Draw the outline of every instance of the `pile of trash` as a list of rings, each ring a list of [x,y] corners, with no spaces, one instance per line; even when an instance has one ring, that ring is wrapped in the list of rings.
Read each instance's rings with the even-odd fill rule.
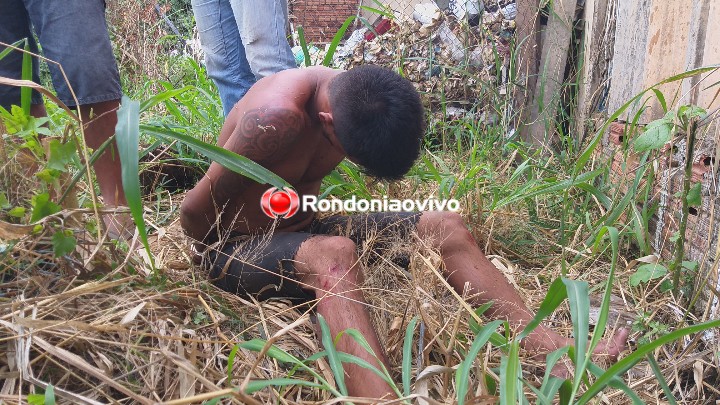
[[[347,69],[357,65],[373,64],[401,70],[404,75],[415,84],[429,106],[445,101],[469,108],[483,102],[482,98],[493,92],[505,95],[510,61],[510,45],[514,34],[517,9],[514,1],[488,0],[484,5],[482,1],[450,0],[444,8],[438,6],[439,2],[430,1],[415,5],[412,12],[395,12],[393,19],[379,18],[373,25],[373,29],[362,27],[353,32],[342,47],[338,47],[334,56],[335,67]]]

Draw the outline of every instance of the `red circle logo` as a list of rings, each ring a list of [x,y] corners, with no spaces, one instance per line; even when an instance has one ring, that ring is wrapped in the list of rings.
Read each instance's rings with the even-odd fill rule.
[[[260,205],[263,212],[270,218],[289,218],[296,214],[299,210],[299,196],[293,189],[286,187],[281,190],[275,187],[270,187],[261,197]]]

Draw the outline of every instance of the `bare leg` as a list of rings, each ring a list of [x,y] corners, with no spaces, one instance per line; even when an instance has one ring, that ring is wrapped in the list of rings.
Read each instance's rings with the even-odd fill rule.
[[[97,149],[104,142],[115,133],[115,127],[117,123],[117,110],[119,106],[119,100],[108,101],[80,106],[80,112],[85,123],[85,141],[90,148]],[[94,165],[95,172],[105,204],[111,206],[127,205],[121,182],[121,163],[114,141],[97,160]]]
[[[469,291],[474,297],[471,303],[478,306],[492,300],[494,304],[487,313],[494,318],[507,319],[514,331],[519,331],[527,325],[534,316],[517,292],[504,276],[485,256],[466,227],[460,215],[446,212],[424,212],[421,217],[417,226],[419,236],[440,250],[445,266],[448,283],[458,292],[462,293],[466,283],[469,283]],[[562,347],[573,344],[573,340],[562,336],[541,324],[521,343],[527,351],[545,354]],[[614,361],[625,346],[628,330],[620,330],[612,340],[601,342],[596,349],[595,354],[608,356]]]
[[[119,106],[119,99],[91,104],[83,105],[79,109],[85,124],[84,130],[86,143],[90,148],[97,149],[109,138],[115,133],[115,127],[117,123],[117,110]],[[122,185],[120,158],[114,141],[96,161],[93,166],[105,205],[112,207],[126,206],[127,202]],[[108,215],[103,218],[111,237],[128,239],[132,237],[134,225],[130,215]]]
[[[354,243],[347,238],[339,237],[315,236],[302,244],[297,253],[295,267],[300,281],[313,287],[319,300],[317,310],[326,320],[333,336],[346,329],[351,328],[357,329],[367,340],[373,350],[383,363],[388,364],[371,322],[360,286],[362,282],[362,270],[357,260]],[[347,373],[346,382],[349,394],[353,396],[374,398],[391,397],[395,396],[391,388],[375,374],[361,367],[347,363],[343,365]],[[361,358],[379,368],[378,362],[349,336],[342,336],[337,345],[337,349]]]
[[[109,138],[114,134],[117,121],[117,110],[119,106],[119,100],[107,101],[79,106],[79,111],[85,124],[84,130],[86,143],[90,148],[97,149]],[[121,165],[115,142],[113,142],[96,161],[93,166],[105,204],[111,207],[124,206],[128,204],[122,187],[121,172]],[[106,216],[104,220],[112,237],[122,237],[127,238],[132,237],[133,222],[127,214],[123,216]],[[47,113],[44,104],[33,104],[30,111],[33,117],[46,117]]]

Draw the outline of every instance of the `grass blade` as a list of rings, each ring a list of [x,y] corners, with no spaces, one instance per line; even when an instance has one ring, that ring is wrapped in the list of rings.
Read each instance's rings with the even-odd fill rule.
[[[239,345],[235,345],[231,350],[231,351],[228,357],[227,373],[228,383],[232,380],[232,375],[234,367],[234,361],[238,351],[240,347]]]
[[[0,60],[1,60],[13,51],[17,51],[11,47],[7,47],[1,52],[0,53]],[[11,46],[19,48],[22,47],[24,48],[23,43],[27,40],[25,39],[21,39],[11,44]]]
[[[608,384],[610,387],[621,390],[632,400],[633,405],[644,405],[645,403],[628,385],[624,383],[622,379],[618,377],[614,377]],[[601,375],[606,371],[594,363],[590,362],[588,366],[588,370],[596,377]]]
[[[334,54],[338,45],[344,36],[351,23],[355,20],[356,16],[352,16],[347,18],[341,27],[335,35],[332,40],[329,46],[325,57],[322,63],[323,66],[329,67],[332,65],[333,59]]]
[[[543,195],[550,194],[569,189],[582,183],[589,181],[602,174],[605,169],[598,169],[590,172],[583,173],[575,177],[548,184],[543,184],[539,186],[533,187],[525,193],[517,193],[501,200],[493,206],[494,210],[506,205],[529,198],[533,198]]]
[[[383,363],[378,357],[365,338],[358,330],[350,328],[340,333],[336,339],[336,342],[342,334],[346,334],[350,336],[369,353],[372,355],[380,366],[380,370],[371,365],[370,364],[371,370],[378,370],[377,374],[389,384],[399,396],[400,392],[396,385],[390,376],[390,374]],[[342,358],[344,354],[353,358],[358,358],[347,353],[337,352]],[[344,363],[349,361],[342,359]]]
[[[409,397],[410,393],[411,380],[412,374],[411,370],[412,362],[412,340],[415,327],[418,319],[414,317],[408,324],[404,338],[402,364],[402,372],[403,392],[405,397]]]
[[[610,236],[612,255],[611,266],[605,286],[605,291],[601,305],[597,323],[595,326],[588,350],[583,363],[579,369],[582,376],[590,360],[591,355],[603,336],[609,315],[609,311],[612,292],[612,287],[618,258],[619,248],[619,231],[614,227],[603,227],[597,237],[595,247],[597,247],[600,241],[606,233]],[[589,305],[588,307],[588,315],[589,313]]]
[[[269,184],[280,188],[290,186],[280,177],[251,160],[228,150],[199,140],[190,136],[172,130],[167,128],[150,125],[140,125],[140,128],[145,132],[169,141],[179,141],[188,145],[196,151],[230,170],[247,177],[261,184]]]
[[[351,363],[367,369],[371,371],[380,377],[393,388],[396,394],[400,397],[401,393],[392,379],[392,378],[383,365],[383,371],[382,371],[365,360],[350,354],[342,352],[337,352],[338,356],[343,363]],[[314,362],[322,358],[327,356],[327,351],[322,351],[312,355],[306,359],[306,362]],[[295,371],[292,369],[291,373]]]
[[[298,38],[304,57],[304,62],[306,67],[309,67],[311,64],[311,60],[309,50],[304,33],[304,29],[301,25],[297,27]]]
[[[140,111],[143,112],[156,105],[170,99],[175,97],[193,88],[194,87],[188,85],[181,88],[177,89],[168,90],[160,93],[144,101],[140,105]]]
[[[482,327],[478,333],[465,358],[455,373],[456,393],[458,404],[463,405],[465,401],[469,387],[469,376],[475,359],[482,348],[488,341],[495,331],[504,321],[496,320]]]
[[[321,327],[322,342],[325,349],[327,351],[328,361],[335,379],[338,390],[342,395],[347,396],[347,388],[344,379],[344,369],[342,365],[342,362],[339,357],[330,331],[328,326],[322,315],[318,314],[317,320]]]
[[[54,392],[54,386],[52,385],[48,385],[45,391],[44,396],[44,404],[47,405],[54,405],[56,404],[56,400]]]
[[[22,56],[22,60],[21,79],[24,80],[32,81],[33,71],[32,66],[33,62],[32,57],[28,52],[30,52],[29,40],[25,39],[23,47],[25,51]],[[32,94],[32,89],[24,86],[20,88],[21,98],[21,107],[26,115],[30,115],[30,111]]]
[[[584,281],[580,281],[563,278],[562,280],[566,287],[573,326],[573,331],[575,338],[575,364],[576,368],[573,385],[572,398],[575,395],[582,379],[584,372],[587,342],[587,338],[589,331],[589,294],[588,283]]]
[[[569,351],[569,347],[564,347],[549,353],[546,357],[546,367],[545,372],[540,390],[546,398],[553,398],[559,389],[563,381],[563,379],[551,376],[552,369],[559,360],[563,356]]]
[[[287,363],[297,364],[301,364],[306,367],[302,361],[274,345],[273,345],[266,351],[266,355],[276,360]],[[268,341],[261,339],[253,339],[238,344],[239,347],[256,352],[262,352]]]
[[[320,384],[304,380],[288,378],[274,378],[276,379],[260,380],[253,380],[248,383],[245,388],[245,393],[250,394],[258,391],[270,386],[284,387],[287,386],[303,386],[315,388],[322,388],[324,387]]]
[[[321,383],[324,388],[330,391],[334,395],[339,397],[344,395],[335,389],[317,372],[302,361],[281,349],[273,345],[271,345],[265,353],[269,357],[282,362],[291,364],[310,373],[316,379]],[[262,339],[253,339],[238,344],[239,347],[260,353],[262,353],[268,343],[268,342]]]
[[[143,216],[143,205],[140,188],[138,158],[139,136],[139,102],[123,96],[120,108],[117,113],[118,119],[116,127],[116,142],[122,167],[122,183],[129,208],[139,233],[140,238],[150,259],[151,268],[155,269],[153,256],[148,242],[147,233]]]
[[[581,397],[578,401],[579,405],[585,404],[609,384],[613,378],[623,374],[639,362],[644,359],[646,355],[661,346],[679,339],[687,335],[704,331],[715,328],[720,328],[720,320],[713,320],[679,329],[669,333],[651,342],[640,347],[635,351],[613,365],[594,382]]]
[[[347,353],[341,352],[337,352],[338,358],[344,363],[349,363],[354,364],[369,370],[376,374],[397,391],[394,383],[391,378],[388,374],[383,372],[365,360],[356,356]]]
[[[649,352],[646,357],[658,381],[658,382],[666,396],[668,402],[672,405],[677,405],[677,401],[668,385],[666,380],[653,354]]]
[[[500,405],[516,405],[521,398],[519,397],[520,381],[519,342],[516,338],[510,344],[510,349],[507,356],[502,356],[500,368],[500,379],[501,383],[500,392]]]
[[[522,339],[527,336],[548,316],[564,301],[567,296],[567,289],[561,278],[559,278],[553,281],[535,316],[528,324],[518,336],[518,339]]]

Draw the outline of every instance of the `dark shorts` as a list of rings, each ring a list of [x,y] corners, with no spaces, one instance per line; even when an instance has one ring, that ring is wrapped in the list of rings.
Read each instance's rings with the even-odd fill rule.
[[[293,263],[299,248],[303,242],[316,235],[343,236],[353,240],[359,249],[367,248],[366,243],[372,242],[370,262],[390,251],[391,243],[408,237],[415,229],[421,213],[385,212],[348,216],[337,215],[315,220],[307,229],[301,232],[278,232],[267,235],[250,236],[246,235],[233,235],[206,252],[203,259],[203,266],[209,274],[210,280],[221,289],[243,296],[251,295],[260,300],[274,297],[305,301],[315,298],[314,292],[298,284]],[[404,267],[408,265],[408,257],[393,257],[389,259]]]
[[[69,1],[9,0],[0,0],[0,42],[11,44],[25,38],[29,40],[30,51],[38,54],[38,47],[32,33],[31,26],[39,39],[43,56],[61,64],[80,105],[120,99],[122,95],[118,70],[108,33],[105,17],[105,0]],[[15,79],[21,79],[23,53],[16,51],[12,51],[0,60],[0,76]],[[75,102],[60,69],[53,63],[48,63],[53,85],[60,100],[68,106],[75,106]],[[20,105],[20,87],[0,85],[0,106],[7,109],[12,105]],[[37,59],[33,58],[32,65],[33,69],[32,80],[39,84],[39,64]],[[43,101],[38,92],[33,92],[32,103],[39,104]],[[0,53],[7,47],[0,45]]]

